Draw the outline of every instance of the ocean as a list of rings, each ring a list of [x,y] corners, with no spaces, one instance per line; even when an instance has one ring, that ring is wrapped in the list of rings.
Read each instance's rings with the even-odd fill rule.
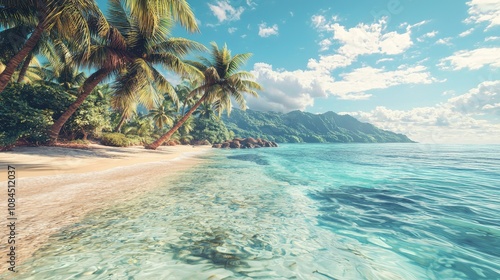
[[[165,178],[161,186],[132,201],[89,215],[81,222],[66,228],[20,267],[19,279],[403,279],[500,279],[500,145],[429,145],[413,144],[284,144],[277,148],[238,150],[215,150],[202,156],[205,161],[179,176]]]

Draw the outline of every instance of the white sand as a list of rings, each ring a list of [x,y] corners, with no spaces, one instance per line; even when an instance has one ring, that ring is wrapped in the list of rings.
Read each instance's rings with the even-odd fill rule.
[[[0,152],[0,209],[2,213],[0,248],[0,272],[6,272],[8,247],[7,240],[8,231],[7,224],[7,165],[16,167],[16,256],[16,266],[29,257],[48,241],[49,236],[82,219],[86,214],[141,195],[158,186],[160,180],[165,177],[175,176],[178,172],[198,164],[200,160],[193,158],[194,155],[210,151],[210,146],[188,146],[160,147],[157,151],[146,150],[141,147],[117,148],[92,145],[90,150],[73,149],[54,147],[19,147],[10,152]]]

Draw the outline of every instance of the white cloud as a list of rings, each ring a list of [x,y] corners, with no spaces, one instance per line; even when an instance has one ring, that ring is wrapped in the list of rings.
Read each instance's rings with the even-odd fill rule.
[[[394,61],[394,59],[392,58],[383,58],[378,60],[377,59],[376,64],[378,64],[384,62],[390,61]]]
[[[332,44],[331,40],[327,39],[322,39],[324,40],[320,41],[319,46],[320,44],[320,51],[325,51],[329,49],[329,48]]]
[[[402,23],[400,27],[406,27],[407,32],[408,31],[412,29],[417,28],[426,24],[430,23],[432,21],[428,20],[423,20],[425,21],[422,21],[412,25],[407,23]]]
[[[456,92],[455,90],[447,90],[445,91],[441,94],[445,96],[448,95],[453,96],[457,93]]]
[[[488,66],[495,68],[500,68],[500,48],[481,48],[473,50],[464,50],[456,52],[451,56],[441,60],[439,66],[444,69],[461,70],[459,69],[467,68],[471,70],[475,70]]]
[[[431,31],[433,32],[429,32],[425,34],[418,38],[417,39],[418,42],[423,42],[428,38],[434,38],[438,33],[438,31]]]
[[[377,107],[373,110],[369,112],[349,112],[349,114],[360,119],[360,120],[369,122],[383,129],[405,134],[415,141],[427,143],[500,143],[500,124],[474,118],[478,114],[499,114],[500,110],[500,81],[482,83],[475,88],[460,96],[451,98],[447,101],[432,107],[421,107],[412,109],[407,111],[399,110],[392,110],[385,107]]]
[[[500,37],[498,36],[492,36],[485,38],[485,42],[500,40]]]
[[[312,23],[315,28],[319,28],[323,27],[326,23],[326,18],[322,15],[313,15],[311,18]]]
[[[335,95],[342,99],[352,99],[351,95],[369,91],[375,89],[385,89],[393,86],[405,84],[428,84],[438,82],[434,77],[433,79],[425,66],[418,65],[416,66],[400,66],[396,71],[387,71],[382,68],[365,67],[356,69],[352,72],[341,75],[341,80],[334,82],[329,90]]]
[[[231,27],[229,28],[228,29],[228,33],[232,34],[237,31],[237,28],[235,27]]]
[[[484,22],[488,23],[487,29],[500,25],[500,0],[472,0],[466,3],[469,7],[468,11],[469,17],[464,21],[469,24],[474,23],[478,24]]]
[[[471,28],[459,34],[459,37],[465,37],[471,34],[472,34],[472,33],[475,29],[473,28]]]
[[[332,55],[320,55],[319,60],[313,59],[309,59],[307,66],[308,68],[322,72],[329,72],[335,69],[345,67],[351,65],[354,59],[348,57],[344,55],[336,54]]]
[[[500,104],[500,81],[489,81],[481,83],[478,87],[471,90],[467,93],[457,97],[451,98],[448,100],[448,104],[451,105],[454,111],[459,112],[463,114],[481,114],[486,112],[495,114],[500,115],[500,107],[497,105]]]
[[[405,33],[389,32],[384,32],[386,28],[386,22],[382,20],[380,22],[369,25],[361,23],[354,27],[348,29],[338,23],[329,24],[324,26],[324,28],[333,32],[333,39],[341,43],[343,45],[339,48],[338,52],[349,57],[354,58],[361,55],[380,54],[394,55],[404,53],[413,44],[411,38],[411,31],[406,31]]]
[[[445,37],[447,38],[442,38],[436,41],[436,44],[444,45],[448,45],[449,46],[454,45],[451,42],[451,40],[454,38],[450,37]]]
[[[267,24],[266,23],[263,23],[259,24],[259,31],[258,35],[261,37],[268,37],[274,35],[278,35],[279,33],[278,26],[279,25],[275,24],[272,26],[267,26]]]
[[[424,66],[402,66],[394,71],[387,71],[382,68],[365,67],[356,69],[352,72],[340,75],[340,79],[336,80],[330,75],[329,71],[321,68],[315,68],[314,60],[311,60],[309,70],[297,70],[293,71],[279,70],[274,70],[271,65],[264,63],[256,63],[252,72],[256,77],[257,81],[265,88],[260,94],[261,98],[248,104],[252,108],[262,110],[270,110],[286,112],[293,110],[304,110],[308,107],[313,105],[315,98],[322,97],[335,96],[340,99],[357,100],[366,99],[371,96],[368,91],[375,89],[383,89],[394,86],[404,84],[425,84],[437,82],[430,74]]]
[[[285,71],[273,70],[271,65],[264,63],[256,63],[252,72],[255,76],[257,81],[263,86],[264,90],[259,93],[259,99],[248,99],[248,106],[252,109],[267,111],[287,112],[293,110],[304,110],[308,107],[314,105],[314,97],[326,97],[327,94],[318,83],[321,82],[314,75],[312,71],[305,71],[301,70],[291,71]]]
[[[246,3],[252,10],[256,8],[257,4],[251,0],[246,0]]]
[[[234,7],[230,5],[228,1],[221,0],[216,2],[216,4],[208,4],[209,7],[213,14],[218,18],[219,22],[220,23],[226,21],[232,21],[239,20],[241,15],[244,11],[244,7],[234,8]]]

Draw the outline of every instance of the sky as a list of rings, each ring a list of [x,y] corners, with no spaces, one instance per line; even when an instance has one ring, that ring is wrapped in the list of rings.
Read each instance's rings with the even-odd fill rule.
[[[255,110],[285,112],[299,110],[317,114],[329,111],[351,115],[362,121],[371,123],[380,128],[404,134],[421,143],[489,143],[500,144],[500,0],[355,0],[221,0],[197,1],[191,0],[190,4],[198,21],[200,33],[190,34],[177,25],[171,35],[190,39],[208,45],[213,41],[220,45],[226,43],[233,54],[250,52],[254,54],[243,69],[252,72],[263,87],[259,98],[247,97],[248,108]]]

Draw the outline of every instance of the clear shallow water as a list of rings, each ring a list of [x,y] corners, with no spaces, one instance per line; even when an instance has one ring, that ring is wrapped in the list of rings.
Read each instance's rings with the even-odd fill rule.
[[[82,222],[67,228],[21,267],[20,279],[348,279],[500,279],[500,146],[452,146],[409,144],[313,144],[307,145],[284,145],[277,149],[233,150],[218,150],[208,157],[208,163],[196,167],[179,178],[166,180],[164,185],[136,200],[89,216]]]

